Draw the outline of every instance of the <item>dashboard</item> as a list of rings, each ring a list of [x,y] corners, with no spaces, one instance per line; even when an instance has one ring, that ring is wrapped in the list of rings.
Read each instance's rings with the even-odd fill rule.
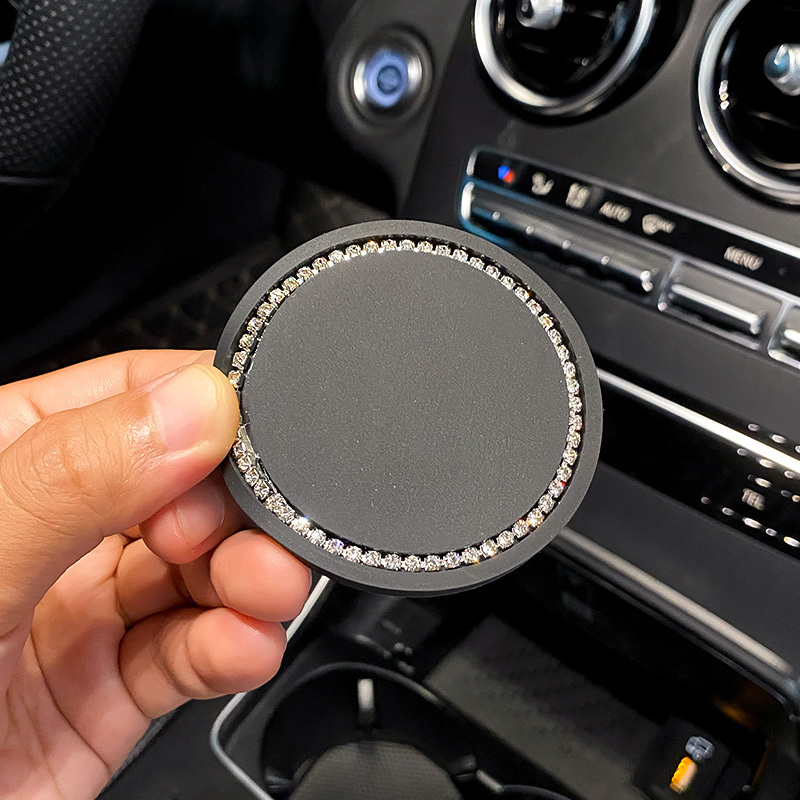
[[[798,668],[800,642],[793,616],[800,598],[800,179],[796,115],[800,83],[800,13],[792,3],[700,0],[694,2],[481,0],[448,5],[448,14],[434,14],[434,4],[406,7],[378,3],[355,7],[337,35],[328,100],[338,131],[356,148],[369,139],[370,159],[395,178],[401,216],[457,225],[501,244],[527,260],[558,292],[582,326],[601,370],[606,420],[601,468],[573,524],[575,532],[696,602]]]

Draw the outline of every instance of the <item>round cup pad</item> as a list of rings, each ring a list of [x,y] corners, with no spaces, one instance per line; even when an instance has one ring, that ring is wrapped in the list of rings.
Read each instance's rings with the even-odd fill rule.
[[[234,496],[252,520],[307,563],[341,580],[360,587],[410,594],[451,592],[482,584],[514,568],[543,547],[567,522],[586,490],[598,457],[601,414],[596,374],[584,338],[563,305],[529,268],[495,246],[461,231],[422,223],[383,222],[345,228],[305,244],[270,268],[240,302],[223,334],[216,360],[239,393],[242,423],[224,475]]]

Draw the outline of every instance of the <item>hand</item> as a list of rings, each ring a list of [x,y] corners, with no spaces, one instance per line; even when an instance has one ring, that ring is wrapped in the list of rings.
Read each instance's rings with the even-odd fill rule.
[[[253,688],[269,679],[278,668],[286,642],[281,622],[299,613],[309,588],[309,571],[262,532],[244,529],[248,522],[226,492],[218,473],[211,473],[231,447],[239,423],[236,396],[226,378],[211,366],[208,353],[162,351],[122,353],[0,388],[0,796],[8,800],[79,800],[95,797],[147,727],[149,721],[191,698],[206,698]]]

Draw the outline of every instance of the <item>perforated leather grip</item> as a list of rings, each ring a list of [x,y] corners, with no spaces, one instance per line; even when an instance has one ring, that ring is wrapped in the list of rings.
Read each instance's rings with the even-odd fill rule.
[[[77,171],[86,157],[108,114],[133,55],[149,0],[26,0],[20,8],[7,61],[0,73],[0,208],[14,211],[13,227],[8,218],[0,226],[0,248],[24,223],[20,215],[30,218],[58,192]]]

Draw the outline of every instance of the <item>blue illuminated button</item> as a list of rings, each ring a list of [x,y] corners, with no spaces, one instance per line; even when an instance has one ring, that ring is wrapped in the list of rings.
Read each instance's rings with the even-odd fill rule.
[[[406,56],[396,51],[384,48],[372,55],[364,66],[363,78],[365,99],[372,105],[382,109],[390,109],[398,105],[407,95],[410,87],[409,66]]]

